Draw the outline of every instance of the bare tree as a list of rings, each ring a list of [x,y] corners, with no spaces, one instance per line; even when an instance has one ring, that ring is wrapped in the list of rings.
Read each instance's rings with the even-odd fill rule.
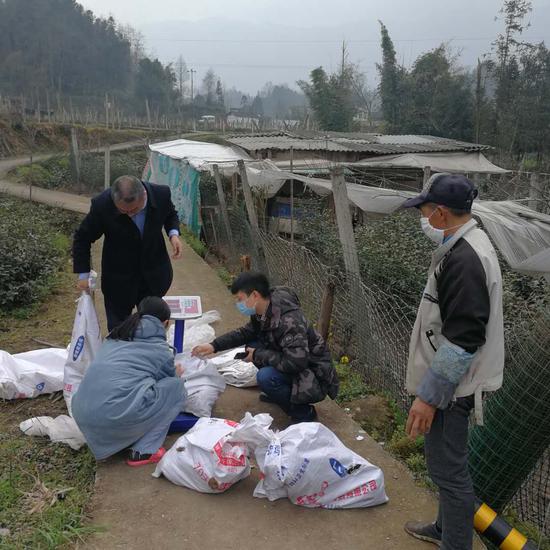
[[[184,93],[186,89],[186,83],[189,78],[189,74],[186,63],[182,55],[180,55],[177,60],[175,66],[175,72],[180,101],[183,101],[184,97]]]
[[[205,75],[202,82],[202,92],[206,97],[206,101],[209,105],[213,103],[217,80],[218,80],[216,75],[212,68],[210,68]]]

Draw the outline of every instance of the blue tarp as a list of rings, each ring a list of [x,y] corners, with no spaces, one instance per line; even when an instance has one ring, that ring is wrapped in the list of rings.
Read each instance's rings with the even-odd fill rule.
[[[150,159],[144,170],[143,179],[152,183],[168,185],[171,189],[172,199],[181,221],[197,236],[200,236],[201,225],[200,214],[200,193],[199,189],[200,173],[187,163],[180,160],[171,158],[151,150]]]

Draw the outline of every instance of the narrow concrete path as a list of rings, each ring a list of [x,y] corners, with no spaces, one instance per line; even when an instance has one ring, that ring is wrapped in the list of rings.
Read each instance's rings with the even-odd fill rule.
[[[204,495],[172,484],[164,478],[156,479],[151,476],[154,466],[135,469],[126,467],[122,453],[99,465],[92,509],[93,524],[107,528],[105,532],[95,535],[83,547],[97,550],[116,548],[140,549],[184,547],[188,550],[201,550],[213,548],[278,550],[282,548],[306,550],[333,549],[413,549],[430,548],[427,544],[412,540],[403,532],[403,523],[412,518],[431,518],[435,513],[435,499],[429,492],[416,486],[408,470],[384,451],[380,445],[368,437],[361,441],[356,440],[360,427],[335,403],[327,400],[318,407],[320,420],[337,434],[345,444],[383,469],[390,501],[387,505],[369,509],[340,511],[310,510],[298,507],[285,500],[270,502],[252,497],[259,471],[253,470],[252,476],[222,495]],[[218,309],[223,320],[214,326],[218,335],[247,321],[236,310],[233,299],[213,269],[185,245],[183,259],[174,263],[174,280],[170,294],[201,295],[204,310]],[[239,421],[248,410],[252,413],[269,412],[274,418],[276,428],[283,429],[289,424],[286,417],[277,407],[258,401],[258,390],[228,387],[215,406],[214,416]],[[101,295],[96,293],[98,310],[103,318]],[[100,246],[94,249],[94,263],[98,266]],[[172,435],[168,443],[169,447],[177,437]]]
[[[125,465],[123,453],[98,464],[96,488],[90,511],[93,524],[102,530],[77,546],[94,550],[115,549],[142,550],[184,548],[188,550],[208,550],[218,548],[241,550],[303,550],[428,549],[434,546],[410,538],[403,530],[403,524],[410,519],[433,519],[437,506],[435,496],[425,489],[418,487],[406,467],[391,457],[381,446],[368,436],[358,442],[359,427],[335,402],[327,400],[318,406],[319,420],[335,432],[346,445],[381,468],[384,472],[389,503],[375,508],[336,511],[300,508],[285,500],[272,502],[252,497],[253,491],[259,479],[258,470],[224,494],[216,495],[201,494],[172,484],[164,478],[156,479],[150,476],[155,467],[130,468]],[[245,320],[235,309],[233,299],[213,269],[184,244],[184,258],[174,263],[174,281],[170,293],[202,296],[203,310],[218,309],[223,319],[214,326],[218,334],[242,324]],[[257,389],[237,389],[229,386],[215,406],[213,415],[239,421],[248,410],[252,413],[269,412],[274,418],[274,426],[283,430],[289,422],[276,406],[259,402]],[[35,199],[51,204],[62,204],[66,208],[80,212],[89,204],[89,199],[67,195],[60,196],[48,191],[43,195],[36,195]],[[106,326],[101,293],[96,291],[96,303],[101,322]],[[93,258],[95,267],[100,266],[101,241],[93,246]],[[177,438],[172,435],[166,443],[169,447]],[[484,548],[477,540],[475,548]]]

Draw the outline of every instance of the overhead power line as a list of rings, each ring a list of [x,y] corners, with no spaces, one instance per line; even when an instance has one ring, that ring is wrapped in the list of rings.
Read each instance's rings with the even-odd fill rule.
[[[277,40],[255,39],[226,39],[180,38],[148,37],[148,40],[155,41],[181,42],[194,43],[224,43],[247,44],[341,44],[343,40]],[[495,40],[495,36],[489,37],[459,37],[431,38],[393,39],[392,42],[437,42],[458,41],[462,42],[469,41],[488,41]],[[346,44],[355,44],[380,43],[380,39],[367,39],[355,40],[345,40]],[[523,39],[528,40],[547,41],[548,37],[522,36]]]
[[[317,65],[314,63],[310,65],[279,65],[257,64],[247,64],[225,63],[194,63],[189,61],[185,63],[189,66],[198,67],[205,67],[232,68],[239,68],[262,69],[293,69],[308,70]],[[172,63],[174,61],[169,61]]]

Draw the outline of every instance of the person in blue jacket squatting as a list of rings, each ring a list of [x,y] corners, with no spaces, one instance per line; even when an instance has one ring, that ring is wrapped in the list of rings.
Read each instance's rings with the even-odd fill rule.
[[[174,355],[166,339],[166,330],[169,324],[170,310],[164,299],[156,297],[146,297],[140,303],[137,311],[111,332],[90,365],[72,401],[73,416],[96,459],[102,460],[126,448],[131,447],[127,465],[136,466],[158,462],[166,452],[162,446],[171,423],[183,409],[186,396],[181,367],[174,364]]]

